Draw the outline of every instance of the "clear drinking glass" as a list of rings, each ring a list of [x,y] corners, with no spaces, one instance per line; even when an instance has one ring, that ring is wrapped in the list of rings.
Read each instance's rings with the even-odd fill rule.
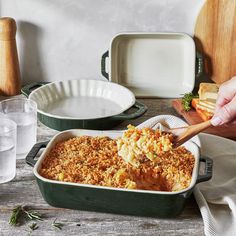
[[[14,98],[12,99],[5,100],[1,102],[0,103],[0,113],[3,113],[4,117],[13,120],[17,125],[17,142],[16,149],[17,159],[24,158],[24,154],[27,154],[32,147],[36,142],[37,122],[37,105],[34,101],[24,98]]]
[[[15,177],[16,169],[16,133],[17,127],[16,123],[11,120],[0,117],[0,183],[4,183],[9,181],[13,179]]]

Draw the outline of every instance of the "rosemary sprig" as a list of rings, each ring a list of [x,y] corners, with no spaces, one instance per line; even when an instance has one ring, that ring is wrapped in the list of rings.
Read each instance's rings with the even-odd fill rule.
[[[10,225],[14,226],[19,225],[20,221],[24,218],[28,218],[30,220],[37,220],[42,221],[41,215],[38,212],[34,211],[30,211],[26,210],[23,206],[18,206],[14,208],[11,216],[9,222]]]
[[[23,210],[27,217],[31,220],[36,220],[43,221],[41,217],[41,214],[37,213],[39,212],[33,211],[27,211],[23,209]]]
[[[10,218],[9,223],[9,224],[13,226],[15,226],[19,224],[19,218],[21,217],[22,213],[22,206],[17,206],[13,209],[12,214]]]
[[[33,224],[29,225],[29,228],[33,231],[37,229],[38,229],[38,227],[37,223],[33,222],[35,223],[31,223]]]
[[[38,213],[38,212],[31,210],[26,210],[25,207],[18,205],[20,206],[17,206],[13,209],[12,214],[10,218],[9,223],[10,225],[15,226],[19,225],[21,221],[24,222],[23,219],[28,220],[34,220],[43,221],[41,214]],[[60,230],[62,229],[63,225],[62,223],[58,222],[57,223],[57,218],[56,218],[51,225],[56,228]],[[31,230],[32,231],[36,230],[39,227],[36,222],[33,222],[33,223],[29,225],[29,227]]]
[[[63,225],[62,223],[56,222],[57,218],[53,221],[52,226],[60,230],[62,229]]]

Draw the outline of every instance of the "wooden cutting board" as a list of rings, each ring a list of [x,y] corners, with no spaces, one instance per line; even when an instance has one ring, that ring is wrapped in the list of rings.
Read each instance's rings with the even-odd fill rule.
[[[221,83],[230,79],[231,77],[236,75],[236,0],[207,0],[201,10],[196,22],[195,29],[195,40],[197,48],[199,51],[204,53],[205,57],[205,69],[208,76],[210,78],[217,83],[221,84]]]
[[[193,109],[187,112],[185,111],[184,110],[181,103],[181,99],[177,99],[172,101],[172,105],[178,113],[179,114],[186,120],[188,124],[192,125],[197,124],[203,121],[196,111]],[[207,133],[212,134],[235,140],[236,140],[236,124],[228,126],[226,125],[225,125],[218,127],[213,127],[208,129],[203,132]]]

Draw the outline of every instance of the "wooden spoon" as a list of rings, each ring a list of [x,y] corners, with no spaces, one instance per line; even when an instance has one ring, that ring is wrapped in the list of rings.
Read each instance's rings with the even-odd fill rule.
[[[210,120],[203,122],[202,122],[198,124],[185,127],[175,128],[174,128],[168,131],[174,134],[176,136],[174,140],[174,147],[177,147],[181,145],[190,139],[194,136],[206,129],[212,126],[211,122]]]

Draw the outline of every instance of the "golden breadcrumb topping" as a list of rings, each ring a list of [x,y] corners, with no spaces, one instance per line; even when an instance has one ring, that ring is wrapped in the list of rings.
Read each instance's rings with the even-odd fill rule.
[[[160,143],[162,143],[163,147],[158,144],[158,142],[153,145],[144,141],[145,145],[144,152],[140,151],[141,155],[138,156],[138,168],[124,161],[118,154],[119,141],[111,139],[107,137],[96,137],[84,136],[72,138],[58,143],[53,147],[43,161],[39,172],[41,176],[49,179],[61,181],[96,185],[122,188],[167,191],[177,191],[188,187],[191,181],[192,172],[194,164],[194,158],[192,154],[182,146],[176,149],[170,149],[171,145],[165,137],[163,142],[160,133]],[[148,156],[148,147],[152,152],[157,150],[160,155]],[[150,130],[143,130],[141,133],[147,132],[147,135],[154,135]],[[158,132],[154,134],[158,136]]]

